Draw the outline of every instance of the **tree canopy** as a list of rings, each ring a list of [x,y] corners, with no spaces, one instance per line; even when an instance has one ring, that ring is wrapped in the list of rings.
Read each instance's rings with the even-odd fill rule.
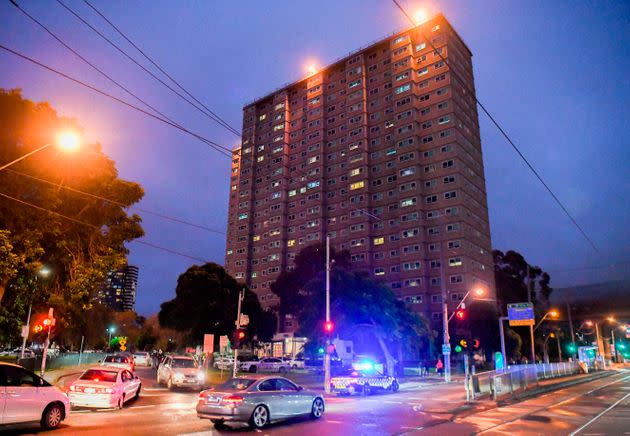
[[[230,335],[234,331],[239,293],[244,287],[226,272],[223,267],[214,263],[207,263],[201,266],[195,265],[179,276],[176,289],[176,297],[172,300],[162,303],[158,317],[160,326],[187,333],[187,339],[196,343],[203,343],[203,334]],[[258,340],[270,341],[275,330],[275,317],[272,313],[264,311],[261,307],[256,294],[245,287],[245,295],[242,305],[241,312],[249,316],[250,324],[246,327],[248,340],[256,336]]]
[[[26,317],[26,311],[30,303],[34,303],[34,314],[54,306],[57,320],[56,332],[68,341],[78,341],[90,317],[93,294],[104,280],[108,271],[118,269],[126,263],[127,250],[124,244],[143,235],[140,216],[127,214],[126,208],[139,201],[145,195],[140,185],[119,178],[114,162],[103,154],[99,143],[83,144],[77,152],[63,153],[54,144],[60,132],[70,129],[80,132],[81,128],[76,120],[59,116],[48,103],[36,103],[23,98],[19,90],[0,90],[0,162],[4,164],[47,144],[53,144],[0,172],[0,193],[10,197],[0,196],[0,325],[1,339],[7,341],[15,340]],[[117,203],[108,202],[67,190],[64,186],[107,198]],[[51,272],[46,278],[37,274],[44,266]]]

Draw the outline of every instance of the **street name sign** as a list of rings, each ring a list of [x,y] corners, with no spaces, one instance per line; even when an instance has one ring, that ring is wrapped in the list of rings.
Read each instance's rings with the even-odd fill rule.
[[[508,317],[510,326],[525,326],[534,325],[534,312],[533,303],[516,303],[512,304],[508,304]]]
[[[448,344],[442,344],[442,354],[450,354],[451,352],[451,347],[450,343]]]

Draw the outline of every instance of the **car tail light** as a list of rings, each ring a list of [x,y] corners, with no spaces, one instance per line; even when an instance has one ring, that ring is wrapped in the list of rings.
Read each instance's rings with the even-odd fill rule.
[[[241,396],[235,395],[229,395],[231,396],[226,396],[222,398],[222,402],[230,404],[235,406],[243,402],[244,400],[245,399]]]

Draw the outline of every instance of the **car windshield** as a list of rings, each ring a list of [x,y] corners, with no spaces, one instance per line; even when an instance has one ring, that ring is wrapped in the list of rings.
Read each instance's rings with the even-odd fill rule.
[[[135,353],[134,356],[137,357],[146,357],[148,353],[144,352],[146,353]]]
[[[377,371],[372,371],[358,370],[350,368],[351,369],[347,369],[340,375],[351,377],[370,377],[381,376],[382,374]]]
[[[109,363],[128,363],[128,361],[126,357],[122,356],[107,356],[104,361],[104,362]]]
[[[257,380],[253,379],[235,378],[237,379],[231,379],[222,384],[217,386],[216,390],[236,390],[238,391],[247,389],[250,386]]]
[[[190,359],[173,359],[172,362],[172,367],[177,368],[196,368],[197,366],[196,362],[194,360]]]
[[[115,382],[117,377],[117,371],[108,371],[91,369],[84,372],[80,378],[80,380],[100,381],[107,382]]]

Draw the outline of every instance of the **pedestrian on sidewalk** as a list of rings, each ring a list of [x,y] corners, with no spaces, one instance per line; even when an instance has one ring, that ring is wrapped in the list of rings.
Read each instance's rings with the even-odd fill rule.
[[[443,363],[441,359],[439,357],[438,360],[436,364],[436,369],[439,375],[442,376],[443,368]]]

